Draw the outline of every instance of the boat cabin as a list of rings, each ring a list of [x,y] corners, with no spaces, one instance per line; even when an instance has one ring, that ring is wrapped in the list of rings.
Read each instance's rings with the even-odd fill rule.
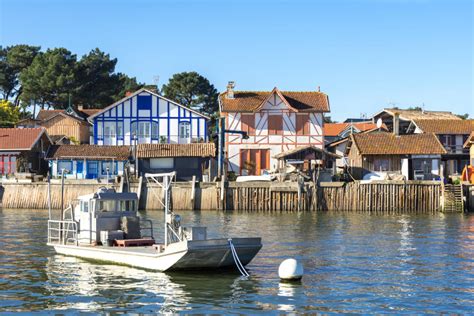
[[[96,193],[78,197],[78,202],[74,209],[72,218],[78,223],[78,240],[79,244],[112,245],[113,240],[134,239],[138,239],[142,238],[141,232],[140,219],[138,215],[138,198],[136,193],[118,193],[113,189],[102,188]],[[151,231],[149,237],[153,237]]]

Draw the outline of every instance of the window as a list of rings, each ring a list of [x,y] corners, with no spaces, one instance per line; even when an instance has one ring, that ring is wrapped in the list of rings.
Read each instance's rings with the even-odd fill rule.
[[[309,116],[308,114],[300,115],[296,114],[296,131],[297,135],[309,135],[310,133],[310,127]]]
[[[81,206],[82,212],[87,213],[89,212],[89,201],[81,201]]]
[[[248,135],[255,135],[255,126],[254,128],[255,122],[255,118],[253,114],[242,114],[241,117],[241,130],[248,133]]]
[[[151,158],[150,161],[150,168],[155,169],[170,169],[174,167],[173,160],[173,158]]]
[[[135,211],[135,206],[136,204],[134,200],[120,200],[122,201],[118,201],[119,205],[118,211]]]
[[[99,203],[99,211],[104,212],[102,211],[114,212],[115,210],[115,204],[116,204],[114,200],[100,200]]]
[[[152,126],[152,139],[159,139],[159,126],[157,122],[153,121],[151,122]]]
[[[152,105],[152,96],[150,95],[147,95],[143,96],[137,96],[137,100],[138,110],[150,110]]]
[[[268,134],[271,135],[282,135],[283,133],[283,116],[279,115],[269,115],[268,120]]]
[[[190,131],[191,125],[190,127],[190,122],[186,121],[184,121],[179,123],[179,142],[182,143],[186,143],[190,142]]]
[[[58,161],[58,165],[57,170],[58,175],[61,175],[62,173],[62,169],[66,169],[65,174],[67,171],[72,172],[73,168],[73,164],[72,161]]]
[[[103,175],[106,175],[107,173],[107,168],[109,168],[109,175],[112,175],[117,174],[117,164],[116,162],[108,161],[103,161],[101,165],[101,170]]]
[[[124,132],[123,121],[119,121],[118,123],[117,121],[117,136],[118,138],[123,140]]]
[[[390,169],[389,165],[389,161],[388,159],[380,158],[375,158],[374,161],[374,171],[378,172],[385,171],[389,171]]]

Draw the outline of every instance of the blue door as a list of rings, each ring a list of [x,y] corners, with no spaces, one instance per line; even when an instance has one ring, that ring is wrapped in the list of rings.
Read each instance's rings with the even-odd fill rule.
[[[77,161],[76,164],[76,174],[81,175],[82,175],[83,171],[83,161]]]
[[[96,161],[88,161],[87,164],[87,173],[86,178],[89,179],[96,179],[98,176],[98,162]]]

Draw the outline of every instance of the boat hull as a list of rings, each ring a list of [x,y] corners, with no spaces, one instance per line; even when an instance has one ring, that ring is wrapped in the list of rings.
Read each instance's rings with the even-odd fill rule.
[[[211,240],[177,242],[169,245],[166,250],[160,253],[153,247],[124,247],[82,246],[50,244],[58,254],[73,256],[91,260],[107,262],[158,271],[197,269],[215,269],[235,267],[235,263],[227,239],[209,239]],[[247,264],[252,260],[262,247],[260,238],[235,238],[232,241],[239,258],[243,265]]]

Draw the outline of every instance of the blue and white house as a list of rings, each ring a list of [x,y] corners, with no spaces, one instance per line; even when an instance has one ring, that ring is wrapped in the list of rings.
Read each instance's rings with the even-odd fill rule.
[[[101,145],[126,145],[167,143],[174,144],[186,144],[196,142],[207,141],[208,136],[207,125],[209,117],[177,103],[146,89],[141,89],[87,118],[93,125],[93,136],[90,144]]]

